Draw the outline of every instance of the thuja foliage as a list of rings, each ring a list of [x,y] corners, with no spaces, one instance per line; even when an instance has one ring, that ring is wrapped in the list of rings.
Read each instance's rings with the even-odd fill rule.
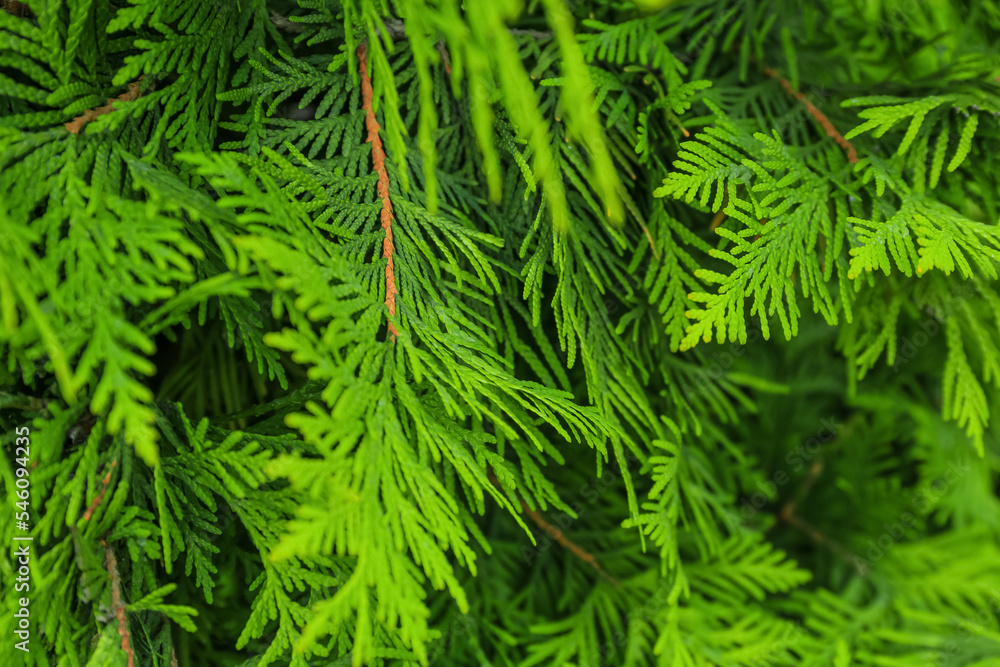
[[[700,0],[685,1],[229,0],[2,0],[0,15],[0,388],[4,544],[31,544],[27,577],[13,549],[3,548],[0,663],[71,666],[149,665],[886,666],[1000,664],[1000,451],[997,422],[1000,381],[1000,55],[1000,3],[933,0]],[[21,598],[28,598],[30,642],[17,647]],[[14,447],[27,428],[31,448]]]

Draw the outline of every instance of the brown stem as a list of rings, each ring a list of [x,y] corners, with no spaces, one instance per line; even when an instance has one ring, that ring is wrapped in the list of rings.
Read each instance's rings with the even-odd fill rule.
[[[127,667],[135,667],[134,653],[130,641],[130,635],[126,615],[126,607],[121,595],[120,578],[117,562],[112,547],[102,538],[101,543],[105,547],[106,557],[106,567],[110,576],[111,588],[111,600],[112,608],[118,621],[118,631],[122,639],[121,646],[127,657]]]
[[[379,134],[380,127],[373,111],[373,90],[367,70],[366,46],[363,42],[357,49],[362,89],[363,107],[366,112],[366,125],[368,132],[367,142],[372,144],[372,155],[374,171],[378,174],[377,191],[382,203],[380,218],[385,235],[383,243],[383,257],[387,262],[385,271],[386,283],[385,304],[388,308],[390,317],[394,317],[396,311],[395,302],[397,291],[395,283],[393,254],[394,250],[392,227],[393,216],[391,201],[389,195],[389,181],[385,165],[386,156]],[[390,320],[387,325],[393,342],[399,332]]]
[[[89,521],[95,511],[102,501],[110,481],[113,469],[117,465],[117,461],[113,460],[105,476],[102,481],[103,486],[86,511],[83,516],[83,521]]]
[[[638,221],[650,246],[655,259],[659,261],[660,256],[655,245],[653,238],[648,228],[641,218],[637,218]]]
[[[442,58],[446,73],[450,76],[452,73],[450,57],[444,40],[440,40],[437,45],[437,48]]]
[[[65,129],[72,134],[78,134],[86,124],[94,120],[101,115],[111,113],[114,109],[115,102],[120,101],[132,101],[138,98],[142,94],[140,88],[140,83],[144,75],[141,75],[138,80],[129,84],[129,90],[116,98],[109,98],[107,105],[93,109],[88,110],[82,115],[75,118],[71,121],[64,124]]]
[[[714,217],[712,221],[710,229],[714,231],[725,221],[726,217],[725,210],[728,204],[728,193],[724,195],[724,197],[720,209]]]
[[[620,582],[612,576],[602,567],[594,556],[577,545],[566,537],[562,531],[548,522],[541,513],[530,508],[520,495],[516,494],[518,500],[524,513],[528,515],[540,528],[562,546],[570,551],[581,560],[589,564],[604,578],[614,585],[619,586]],[[498,489],[502,488],[494,473],[491,469],[488,474],[490,480]]]
[[[848,154],[848,162],[853,163],[858,163],[857,153],[852,144],[841,135],[825,115],[806,98],[805,94],[795,90],[790,82],[773,69],[766,67],[762,71],[767,75],[778,80],[787,92],[803,103],[808,111],[820,124],[829,136],[835,140]]]
[[[723,209],[720,209],[713,219],[711,225],[710,229],[713,231],[721,225],[724,220],[726,216],[723,206]]]

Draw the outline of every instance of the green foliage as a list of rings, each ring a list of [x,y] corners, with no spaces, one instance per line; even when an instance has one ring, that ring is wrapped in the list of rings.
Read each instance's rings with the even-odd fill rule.
[[[516,666],[1000,665],[1000,454],[996,409],[1000,388],[1000,168],[1000,6],[993,2],[604,1],[308,0],[0,2],[0,472],[5,492],[0,532],[11,545],[31,545],[27,576],[13,548],[0,557],[2,665],[479,665]],[[30,599],[30,650],[15,647],[21,596]]]

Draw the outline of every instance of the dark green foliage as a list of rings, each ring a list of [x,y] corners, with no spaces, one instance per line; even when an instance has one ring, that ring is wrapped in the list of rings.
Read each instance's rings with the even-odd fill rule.
[[[1,558],[0,665],[410,665],[748,667],[762,665],[1000,665],[1000,447],[997,423],[1000,382],[1000,54],[1000,6],[993,2],[716,0],[461,2],[454,0],[134,0],[0,1],[0,437],[4,491],[0,534],[33,537],[29,594],[12,589],[20,565],[11,548]],[[20,596],[30,596],[31,651],[15,648]],[[18,507],[17,482],[28,475],[31,500]],[[391,201],[392,267],[383,224]],[[30,456],[15,450],[25,426],[30,430]],[[386,157],[369,140],[375,121]]]

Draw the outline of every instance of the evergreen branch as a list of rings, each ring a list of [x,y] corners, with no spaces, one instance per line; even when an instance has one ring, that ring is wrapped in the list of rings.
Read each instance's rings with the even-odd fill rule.
[[[452,72],[451,59],[446,44],[444,40],[440,40],[437,45],[437,48],[440,55],[447,75],[451,76]]]
[[[727,218],[726,211],[728,200],[728,195],[724,195],[722,205],[714,217],[710,226],[710,230],[714,232]]]
[[[0,571],[30,575],[31,618],[12,595],[0,600],[0,634],[31,630],[32,654],[53,665],[186,667],[198,663],[294,667],[313,665],[619,665],[623,667],[993,665],[1000,656],[1000,508],[996,402],[1000,396],[999,84],[990,35],[1000,24],[999,3],[820,2],[804,17],[777,0],[483,2],[350,0],[199,2],[192,0],[0,0],[0,478],[15,507],[0,513],[0,533],[27,532],[41,546],[28,563],[0,554]],[[831,446],[815,423],[825,415],[849,415],[856,431]],[[21,646],[0,645],[0,666],[20,661]],[[957,617],[978,617],[968,638],[955,633]],[[765,523],[749,520],[776,497]],[[250,609],[244,624],[231,622],[232,609]],[[778,324],[785,340],[760,345]]]
[[[113,470],[117,464],[117,460],[113,460],[105,476],[102,481],[102,487],[100,491],[93,500],[83,516],[83,521],[89,521],[94,512],[103,500],[106,491],[111,478]]]
[[[121,637],[121,648],[126,653],[128,661],[128,667],[135,667],[135,659],[134,652],[131,646],[129,630],[126,615],[126,607],[121,594],[121,581],[116,558],[113,549],[103,538],[100,543],[105,547],[106,567],[109,574],[111,585],[111,599],[112,609],[118,621],[118,631]]]
[[[806,109],[823,128],[830,137],[847,152],[849,162],[853,164],[857,163],[859,159],[856,151],[852,144],[835,128],[830,120],[810,101],[806,98],[805,94],[795,89],[790,82],[773,69],[765,66],[762,71],[767,75],[778,80],[786,91],[805,105]]]
[[[385,164],[385,154],[379,134],[380,127],[373,110],[373,89],[367,71],[366,45],[362,43],[357,50],[361,79],[363,106],[366,113],[366,125],[368,132],[367,143],[371,143],[373,167],[378,176],[377,190],[382,204],[380,215],[382,229],[386,232],[383,242],[383,257],[387,262],[385,272],[385,301],[390,317],[394,317],[396,312],[395,302],[397,291],[395,281],[393,253],[394,249],[392,227],[393,218],[392,205],[389,195],[389,182]],[[398,331],[390,319],[388,326],[391,341],[395,341]]]
[[[518,500],[524,513],[528,515],[542,530],[562,546],[570,551],[581,560],[589,564],[604,578],[615,586],[619,586],[620,582],[606,571],[600,564],[594,556],[567,538],[563,531],[548,522],[540,512],[529,507],[525,500],[515,491]],[[489,481],[498,489],[503,489],[493,470],[490,468],[488,475]]]
[[[726,218],[726,214],[724,208],[719,210],[714,217],[710,225],[710,230],[714,231],[724,222]]]
[[[589,564],[603,577],[615,586],[619,586],[620,582],[608,573],[600,564],[594,556],[571,541],[561,530],[550,523],[536,510],[531,509],[523,499],[519,499],[523,510],[541,529],[565,548],[569,550],[579,559]]]
[[[83,114],[64,124],[65,129],[70,133],[75,135],[79,133],[87,123],[97,119],[99,116],[110,113],[115,110],[115,102],[120,101],[133,101],[140,97],[142,93],[140,89],[142,80],[145,75],[141,75],[137,80],[128,84],[128,91],[120,95],[116,98],[109,98],[106,105],[93,109],[89,109]]]
[[[169,667],[179,667],[179,665],[176,653],[176,648],[173,642],[171,641],[169,657]],[[170,619],[165,613],[161,615],[161,622],[164,626],[169,627]]]

